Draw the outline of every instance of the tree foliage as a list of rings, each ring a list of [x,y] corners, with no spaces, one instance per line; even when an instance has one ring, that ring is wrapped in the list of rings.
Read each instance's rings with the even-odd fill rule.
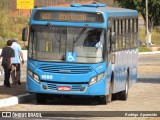
[[[149,29],[150,33],[153,29],[153,28],[160,25],[160,0],[148,0],[148,15]],[[114,0],[115,3],[120,6],[126,8],[132,9],[136,9],[142,16],[145,22],[146,20],[146,0]]]
[[[10,0],[2,0],[0,3],[0,19],[1,17],[0,22],[0,48],[4,47],[5,44],[6,46],[6,41],[7,39],[18,38],[20,41],[21,39],[22,29],[28,22],[28,18],[25,18],[21,16],[13,16],[13,14],[11,10],[10,10],[12,3]]]
[[[9,11],[8,6],[4,1],[1,1],[0,4],[0,10],[1,8],[0,13],[1,18],[0,23],[0,36],[5,37],[7,33],[8,29],[9,31],[9,25],[10,27],[9,23],[10,25],[9,19],[10,19],[9,15]]]

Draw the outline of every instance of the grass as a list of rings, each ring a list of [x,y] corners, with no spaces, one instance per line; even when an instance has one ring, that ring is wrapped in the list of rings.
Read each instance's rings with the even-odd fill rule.
[[[19,16],[15,18],[15,17],[10,15],[10,17],[5,19],[7,20],[5,21],[9,21],[10,24],[0,24],[0,48],[1,50],[5,45],[6,47],[7,40],[10,39],[18,39],[19,44],[22,46],[22,49],[26,49],[26,48],[21,40],[22,35],[22,31],[23,27],[25,27],[28,23],[29,19],[28,21],[28,18]],[[1,29],[3,26],[5,30],[5,28],[6,28],[5,32],[3,29]],[[16,22],[15,20],[16,18]]]
[[[138,50],[139,48],[139,52],[151,52],[151,49],[150,49],[146,47],[139,47]]]
[[[150,41],[156,45],[156,46],[160,46],[160,33],[159,33],[155,31],[153,31],[152,34],[152,41]],[[139,40],[143,41],[141,42],[144,43],[146,42],[145,37],[145,29],[139,29]]]
[[[151,39],[152,41],[151,42],[155,45],[153,46],[160,47],[160,33],[155,31],[155,29],[152,33]],[[143,44],[146,43],[145,36],[145,29],[139,29],[139,40],[141,40]],[[148,52],[152,51],[150,46],[148,49],[146,46],[142,46],[140,47],[139,48],[139,52]]]

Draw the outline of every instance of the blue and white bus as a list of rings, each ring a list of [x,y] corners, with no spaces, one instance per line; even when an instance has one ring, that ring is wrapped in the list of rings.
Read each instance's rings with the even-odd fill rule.
[[[138,12],[134,10],[119,8],[114,8],[108,7],[104,4],[71,4],[70,7],[38,7],[33,9],[30,19],[29,27],[23,29],[22,41],[26,41],[28,38],[28,51],[27,74],[27,79],[26,88],[29,93],[36,93],[37,103],[45,103],[47,99],[53,98],[57,96],[90,96],[98,98],[99,103],[104,104],[113,99],[113,95],[116,95],[118,99],[126,100],[128,95],[128,90],[137,79],[137,71],[138,51],[137,47],[138,35]],[[96,36],[96,43],[92,46],[85,44],[90,38],[91,34]]]

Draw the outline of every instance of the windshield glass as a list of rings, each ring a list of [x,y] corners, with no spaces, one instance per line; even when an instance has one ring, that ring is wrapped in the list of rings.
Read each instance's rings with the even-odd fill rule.
[[[104,58],[103,57],[104,33],[105,35],[104,29],[97,28],[75,27],[60,27],[48,25],[44,26],[39,26],[35,25],[37,26],[31,26],[31,31],[29,43],[29,57],[33,59],[36,59],[42,61],[60,61],[64,62],[67,61],[67,55],[73,55],[74,59],[74,61],[70,61],[70,62],[89,63],[93,63],[102,62]]]

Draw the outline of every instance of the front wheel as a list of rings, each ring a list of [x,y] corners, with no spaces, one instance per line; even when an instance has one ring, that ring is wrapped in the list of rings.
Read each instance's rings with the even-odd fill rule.
[[[108,96],[103,96],[99,97],[99,103],[105,105],[108,103]]]
[[[36,99],[38,104],[45,104],[47,99],[45,94],[43,94],[37,93],[36,95]]]

